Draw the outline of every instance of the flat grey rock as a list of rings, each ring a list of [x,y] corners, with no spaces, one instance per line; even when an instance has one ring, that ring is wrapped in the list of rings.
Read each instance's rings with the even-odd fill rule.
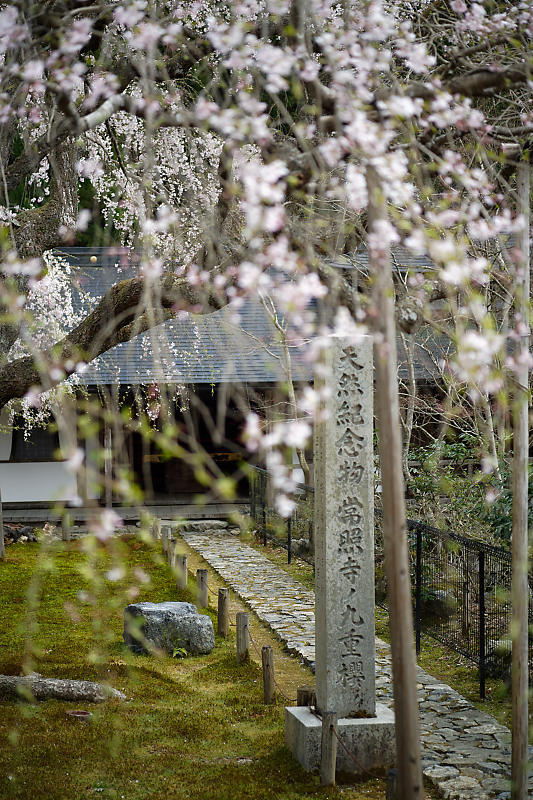
[[[124,642],[135,653],[146,653],[154,649],[162,650],[171,656],[176,648],[182,648],[192,655],[209,654],[215,646],[214,630],[211,619],[206,615],[200,615],[194,604],[183,602],[170,602],[156,603],[145,602],[128,605],[124,611]]]
[[[450,766],[434,765],[424,769],[424,776],[435,779],[448,780],[455,777],[459,776],[459,770]]]
[[[191,520],[169,521],[165,520],[161,523],[169,525],[180,532],[183,530],[194,532],[202,532],[214,530],[224,530],[228,528],[228,522],[225,520]]]
[[[444,797],[450,800],[461,800],[472,797],[486,798],[486,796],[482,791],[480,784],[474,778],[463,776],[459,776],[443,782],[439,787]]]

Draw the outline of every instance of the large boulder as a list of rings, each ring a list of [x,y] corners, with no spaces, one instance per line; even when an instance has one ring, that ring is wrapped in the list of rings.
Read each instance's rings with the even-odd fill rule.
[[[143,602],[129,605],[124,609],[124,642],[135,653],[148,653],[152,648],[162,650],[171,655],[177,648],[186,650],[190,654],[208,654],[214,649],[215,641],[212,620],[206,615],[200,615],[196,607],[188,602],[165,602],[159,603]]]

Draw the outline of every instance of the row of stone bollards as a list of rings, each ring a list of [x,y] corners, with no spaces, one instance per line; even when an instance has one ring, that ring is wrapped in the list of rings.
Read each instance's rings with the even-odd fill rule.
[[[161,540],[162,552],[167,558],[168,564],[176,578],[176,585],[178,589],[183,590],[187,589],[188,581],[188,559],[186,554],[180,553],[176,550],[177,541],[172,535],[172,529],[170,525],[161,524],[160,520],[154,519],[151,524],[151,532],[155,541]],[[236,659],[239,664],[247,663],[250,656],[250,645],[249,612],[237,612],[235,625],[236,629]],[[261,652],[263,677],[264,699],[265,704],[273,704],[275,700],[274,654],[272,646],[263,646]],[[229,605],[230,593],[228,588],[219,588],[217,598],[217,634],[224,638],[228,638],[230,625],[229,616]],[[209,601],[208,569],[198,568],[196,572],[196,599],[199,606],[208,609]]]

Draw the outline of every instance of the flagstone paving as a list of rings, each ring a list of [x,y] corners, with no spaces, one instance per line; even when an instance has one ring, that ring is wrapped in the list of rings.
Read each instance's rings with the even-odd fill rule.
[[[442,793],[445,798],[460,800],[505,800],[510,797],[509,785],[510,763],[510,731],[488,714],[479,710],[457,692],[418,668],[418,689],[424,774]],[[189,546],[200,554],[250,607],[262,621],[271,628],[291,651],[310,667],[314,669],[314,594],[260,553],[226,530],[180,530],[180,534]],[[390,647],[378,638],[376,644],[376,700],[392,706]],[[530,795],[533,799],[533,776],[530,776]]]

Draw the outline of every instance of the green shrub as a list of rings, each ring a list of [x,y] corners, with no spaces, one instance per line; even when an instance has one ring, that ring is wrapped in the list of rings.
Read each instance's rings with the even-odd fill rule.
[[[502,473],[502,487],[497,494],[496,500],[490,505],[484,504],[480,509],[481,516],[491,527],[496,537],[504,544],[510,544],[512,528],[512,476],[510,470],[506,468]],[[533,465],[530,465],[529,470],[528,520],[529,531],[533,531]]]

